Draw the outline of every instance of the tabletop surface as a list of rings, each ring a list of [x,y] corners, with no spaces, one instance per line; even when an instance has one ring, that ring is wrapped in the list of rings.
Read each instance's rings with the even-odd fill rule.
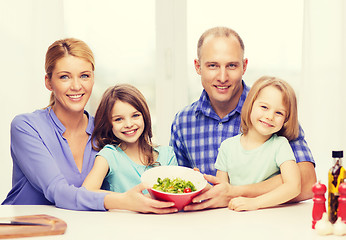
[[[64,220],[67,224],[67,229],[64,235],[23,238],[28,240],[39,239],[63,239],[139,239],[143,240],[170,239],[262,239],[270,240],[271,239],[292,239],[296,240],[301,239],[343,239],[346,237],[328,236],[320,236],[311,228],[312,218],[312,211],[313,203],[311,199],[300,203],[283,205],[278,207],[258,210],[254,211],[237,212],[224,208],[191,212],[181,212],[163,215],[151,214],[144,214],[120,210],[104,212],[92,211],[76,211],[60,209],[53,206],[37,205],[16,205],[18,206],[4,205],[0,206],[0,217],[7,217],[40,214],[47,214]]]

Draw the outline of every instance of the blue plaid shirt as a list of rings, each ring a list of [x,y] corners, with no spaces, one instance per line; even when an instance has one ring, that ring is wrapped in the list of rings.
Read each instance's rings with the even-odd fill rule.
[[[203,173],[212,175],[216,175],[216,170],[214,166],[218,153],[221,142],[240,133],[240,127],[241,119],[240,114],[243,105],[250,88],[243,83],[244,89],[237,105],[236,108],[222,119],[216,114],[212,107],[208,95],[204,89],[199,100],[186,107],[177,113],[171,127],[171,135],[170,144],[174,149],[179,165],[193,168],[196,167]],[[290,143],[296,158],[297,162],[307,161],[314,163],[312,154],[304,138],[304,132],[300,126],[299,137]]]

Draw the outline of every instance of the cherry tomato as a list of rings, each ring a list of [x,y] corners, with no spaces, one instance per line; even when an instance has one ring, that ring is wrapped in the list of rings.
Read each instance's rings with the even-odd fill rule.
[[[191,188],[185,188],[184,191],[184,193],[190,193],[191,192]]]

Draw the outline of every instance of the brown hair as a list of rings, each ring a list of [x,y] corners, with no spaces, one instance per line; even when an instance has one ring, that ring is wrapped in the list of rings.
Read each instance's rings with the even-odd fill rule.
[[[201,49],[205,40],[208,36],[221,37],[228,37],[233,36],[238,40],[241,47],[244,53],[245,47],[243,41],[237,32],[232,29],[225,27],[215,27],[205,31],[201,36],[198,41],[197,50],[197,55],[199,60],[201,56]]]
[[[92,70],[94,71],[95,62],[93,53],[86,43],[80,40],[73,38],[67,38],[65,39],[57,40],[51,45],[49,47],[46,54],[45,63],[45,68],[46,74],[49,80],[51,80],[53,70],[54,70],[57,61],[66,56],[70,55],[76,57],[82,58],[82,59],[86,60],[92,64]],[[50,101],[49,106],[53,106],[55,103],[55,97],[53,91],[50,97]]]
[[[252,109],[253,105],[259,94],[261,90],[268,86],[273,86],[280,90],[282,94],[283,98],[283,103],[287,110],[287,115],[283,126],[277,135],[286,137],[289,140],[293,140],[297,138],[299,134],[299,129],[298,116],[296,95],[292,87],[286,82],[278,78],[274,77],[267,76],[263,76],[256,81],[251,88],[246,99],[242,108],[241,115],[241,130],[243,134],[247,134],[248,130],[252,126],[250,116]]]
[[[117,100],[128,103],[134,107],[138,111],[142,114],[145,126],[142,134],[139,138],[140,151],[145,155],[146,162],[142,164],[149,165],[147,166],[154,164],[153,147],[151,139],[152,137],[152,129],[150,112],[148,106],[144,97],[138,89],[131,85],[127,84],[121,84],[108,88],[104,93],[95,115],[95,125],[92,137],[92,144],[94,149],[98,151],[102,149],[105,145],[110,144],[120,146],[124,146],[125,144],[113,134],[112,127],[112,108]]]

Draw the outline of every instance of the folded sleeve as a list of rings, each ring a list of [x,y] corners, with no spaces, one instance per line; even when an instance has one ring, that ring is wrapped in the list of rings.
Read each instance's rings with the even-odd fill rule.
[[[314,167],[315,166],[315,162],[313,158],[313,156],[309,147],[305,139],[305,134],[301,126],[299,126],[299,134],[298,138],[289,142],[292,149],[297,163],[301,162],[305,162],[305,161],[313,163]]]

